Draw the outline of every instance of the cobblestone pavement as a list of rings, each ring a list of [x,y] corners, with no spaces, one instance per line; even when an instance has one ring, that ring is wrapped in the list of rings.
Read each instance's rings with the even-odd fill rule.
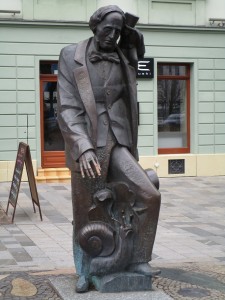
[[[49,276],[43,276],[32,275],[32,273],[18,272],[2,275],[2,280],[0,280],[0,299],[9,300],[23,300],[27,299],[36,300],[61,300],[61,298],[54,289],[51,285],[49,281]]]
[[[200,299],[204,300],[225,299],[225,182],[225,176],[218,177],[160,178],[160,190],[162,194],[162,203],[158,228],[153,254],[152,266],[160,268],[162,273],[154,279],[154,286],[164,291],[174,299]],[[38,299],[60,299],[49,280],[53,276],[74,276],[72,245],[72,229],[71,191],[70,184],[58,184],[54,183],[37,185],[43,218],[42,223],[38,212],[33,212],[28,183],[22,183],[15,215],[14,224],[8,224],[8,219],[0,212],[0,299]],[[10,183],[0,183],[0,207],[6,209],[10,187]],[[23,291],[27,291],[27,294],[21,294],[21,286]],[[12,213],[11,207],[8,214]]]
[[[174,299],[179,300],[184,299],[191,300],[189,299],[214,300],[221,300],[225,299],[225,266],[223,265],[207,262],[209,263],[196,263],[176,264],[166,265],[161,269],[161,273],[159,277],[154,278],[153,285],[164,292],[169,295]]]

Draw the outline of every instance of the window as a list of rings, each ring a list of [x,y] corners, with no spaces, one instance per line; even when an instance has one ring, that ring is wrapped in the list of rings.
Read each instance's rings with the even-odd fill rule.
[[[190,153],[190,66],[187,64],[172,64],[160,63],[158,66],[158,149],[158,153],[163,154]]]
[[[40,73],[41,75],[45,74],[52,75],[57,75],[58,73],[58,61],[41,61],[40,64]]]

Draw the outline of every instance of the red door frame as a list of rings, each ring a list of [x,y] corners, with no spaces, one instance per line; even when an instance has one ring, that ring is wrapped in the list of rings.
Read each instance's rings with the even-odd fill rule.
[[[41,164],[42,168],[56,168],[65,167],[66,163],[65,162],[65,151],[45,151],[44,148],[44,100],[43,98],[44,92],[43,88],[44,82],[57,82],[57,75],[40,75],[40,114],[41,144]]]

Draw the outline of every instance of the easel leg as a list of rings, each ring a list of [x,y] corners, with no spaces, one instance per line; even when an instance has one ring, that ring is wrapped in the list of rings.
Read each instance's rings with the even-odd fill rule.
[[[16,207],[14,207],[14,209],[12,219],[12,224],[14,221],[14,219]]]
[[[8,202],[6,211],[6,215],[8,215],[9,202]]]
[[[43,221],[41,209],[39,205],[38,208],[39,208],[39,212],[40,216],[42,222],[42,219]]]
[[[34,212],[35,214],[36,212],[34,201],[32,201]]]

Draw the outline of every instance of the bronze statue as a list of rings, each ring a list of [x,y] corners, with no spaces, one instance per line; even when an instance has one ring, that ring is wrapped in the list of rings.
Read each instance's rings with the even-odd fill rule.
[[[89,25],[95,36],[89,39],[63,48],[60,54],[58,76],[58,121],[65,141],[67,165],[71,171],[73,213],[74,223],[73,243],[75,266],[79,278],[76,285],[76,292],[87,292],[90,282],[97,282],[109,274],[115,274],[124,277],[120,274],[138,274],[150,278],[152,274],[152,269],[148,263],[151,259],[160,208],[160,194],[156,188],[157,182],[153,183],[146,172],[138,165],[137,140],[137,104],[136,75],[137,59],[144,55],[143,35],[134,26],[137,19],[133,15],[125,14],[118,6],[110,5],[98,9],[90,18]]]

